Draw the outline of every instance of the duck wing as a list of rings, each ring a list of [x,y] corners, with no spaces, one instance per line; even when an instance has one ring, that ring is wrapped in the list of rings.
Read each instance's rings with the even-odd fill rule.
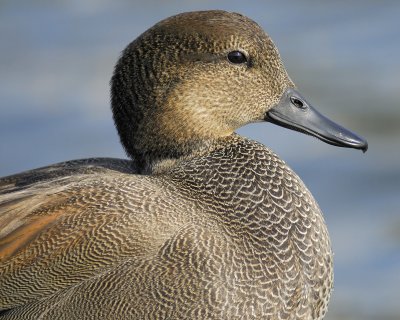
[[[95,210],[86,208],[84,198],[100,193],[94,182],[104,177],[111,179],[115,176],[136,172],[130,160],[102,158],[70,161],[21,173],[0,179],[0,310],[10,309],[44,297],[52,293],[88,277],[99,268],[88,265],[84,266],[83,261],[66,261],[73,258],[74,251],[80,251],[83,242],[88,242],[90,238],[88,234],[102,220],[95,222]],[[63,279],[61,269],[70,263],[71,269],[64,269],[72,275]],[[83,254],[78,252],[77,259]],[[63,255],[68,251],[71,255]],[[85,270],[89,268],[92,272]]]

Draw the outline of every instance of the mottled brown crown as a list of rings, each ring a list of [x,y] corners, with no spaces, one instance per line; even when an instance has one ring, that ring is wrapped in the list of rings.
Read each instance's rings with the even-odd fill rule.
[[[236,129],[250,122],[262,120],[266,111],[276,103],[283,92],[291,83],[282,64],[276,48],[266,33],[253,21],[239,14],[220,11],[200,11],[180,14],[161,21],[141,35],[124,50],[116,66],[111,82],[111,100],[114,119],[122,143],[128,155],[134,159],[142,166],[147,166],[158,159],[185,157],[201,146],[214,139],[229,135]],[[227,60],[228,53],[237,49],[246,54],[247,62],[243,64],[233,64]]]

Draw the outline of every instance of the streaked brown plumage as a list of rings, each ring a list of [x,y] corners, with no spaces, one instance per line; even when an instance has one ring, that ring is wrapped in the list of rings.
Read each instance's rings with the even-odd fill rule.
[[[269,149],[258,143],[238,136],[232,132],[246,123],[264,120],[266,112],[278,104],[283,93],[294,85],[288,77],[273,43],[257,24],[242,15],[220,11],[207,11],[181,14],[162,21],[143,34],[125,49],[116,67],[112,82],[112,104],[114,119],[124,147],[133,160],[95,159],[71,161],[0,179],[0,255],[1,260],[0,301],[0,319],[321,319],[325,313],[332,285],[332,257],[327,230],[320,211],[311,194],[293,171]],[[234,49],[246,53],[247,63],[233,64],[225,56]]]

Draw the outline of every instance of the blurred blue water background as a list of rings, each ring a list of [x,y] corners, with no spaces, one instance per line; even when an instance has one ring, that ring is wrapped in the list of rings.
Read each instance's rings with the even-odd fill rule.
[[[371,148],[365,155],[357,151],[332,147],[312,138],[269,124],[256,124],[240,129],[239,133],[260,141],[275,150],[302,178],[312,191],[325,214],[335,253],[335,288],[327,319],[400,319],[400,209],[400,1],[394,1],[262,1],[163,1],[148,0],[144,2],[103,0],[25,1],[0,1],[0,176],[71,159],[100,156],[125,157],[113,125],[109,104],[109,80],[115,62],[123,48],[138,35],[159,20],[176,13],[190,10],[221,9],[240,12],[254,19],[271,35],[278,47],[289,73],[305,97],[328,116],[367,138]]]

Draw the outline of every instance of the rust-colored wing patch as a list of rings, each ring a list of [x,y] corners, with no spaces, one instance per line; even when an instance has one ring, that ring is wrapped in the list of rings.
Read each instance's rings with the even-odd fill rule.
[[[49,215],[40,216],[36,216],[32,218],[24,224],[20,226],[16,229],[0,240],[0,260],[3,261],[25,247],[29,242],[36,238],[37,235],[42,231],[52,225],[55,221],[61,214],[61,212],[57,212]]]
[[[65,203],[65,197],[57,194],[47,195],[41,195],[29,193],[27,194],[20,194],[0,203],[0,261],[4,262],[25,247],[39,235],[43,231],[51,226],[63,214],[64,210],[60,210],[60,204]]]

